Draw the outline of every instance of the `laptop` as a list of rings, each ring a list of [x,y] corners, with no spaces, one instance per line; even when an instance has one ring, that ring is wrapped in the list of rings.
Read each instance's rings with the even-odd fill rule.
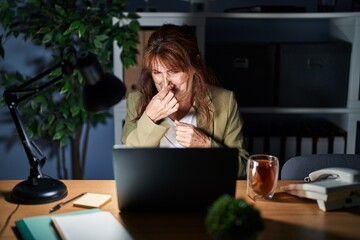
[[[115,145],[113,149],[113,164],[119,210],[122,212],[133,211],[207,211],[210,205],[223,194],[235,196],[236,183],[238,170],[238,149],[232,148],[126,148]]]

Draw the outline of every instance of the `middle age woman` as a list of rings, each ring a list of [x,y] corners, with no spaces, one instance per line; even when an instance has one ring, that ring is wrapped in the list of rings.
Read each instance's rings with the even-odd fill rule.
[[[122,138],[123,144],[135,147],[178,147],[191,148],[230,147],[239,149],[239,166],[238,177],[242,178],[246,177],[246,163],[248,154],[244,147],[242,129],[243,123],[234,93],[230,91],[217,86],[215,78],[206,67],[201,57],[196,38],[189,26],[180,26],[169,24],[165,24],[154,32],[149,39],[144,52],[140,82],[141,89],[129,93],[127,100],[127,113]]]

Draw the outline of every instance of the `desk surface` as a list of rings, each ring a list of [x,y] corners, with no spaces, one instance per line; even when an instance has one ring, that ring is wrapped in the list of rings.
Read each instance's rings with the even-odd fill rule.
[[[265,229],[260,236],[260,239],[360,239],[360,207],[353,208],[340,211],[322,212],[318,207],[315,201],[296,198],[278,190],[271,201],[260,201],[254,202],[246,196],[246,181],[237,181],[236,197],[245,197],[248,202],[254,204],[260,210],[261,214],[265,221]],[[102,210],[111,212],[125,227],[131,236],[135,239],[201,239],[212,239],[206,232],[204,221],[204,215],[199,213],[170,213],[164,214],[144,213],[119,214],[117,203],[116,189],[114,180],[64,180],[69,192],[68,196],[64,200],[69,199],[85,191],[88,192],[110,194],[112,195],[112,201],[103,207]],[[60,201],[51,203],[38,205],[20,205],[16,212],[12,216],[9,224],[0,238],[3,239],[16,239],[16,234],[14,222],[19,219],[39,215],[47,215],[51,207]],[[2,229],[8,217],[18,205],[10,202],[9,201],[11,189],[20,181],[10,180],[1,180],[0,185],[0,229]],[[83,208],[75,207],[68,203],[55,213],[62,213],[83,210]],[[292,181],[280,181],[279,186],[286,184]]]

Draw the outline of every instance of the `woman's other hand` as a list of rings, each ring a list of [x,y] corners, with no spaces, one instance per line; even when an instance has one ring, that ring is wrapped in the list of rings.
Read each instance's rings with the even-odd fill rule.
[[[190,124],[180,122],[176,120],[174,121],[176,128],[175,126],[176,134],[176,139],[178,143],[185,147],[197,148],[210,148],[211,146],[211,141],[210,137],[194,126]]]
[[[145,108],[145,112],[150,119],[155,123],[164,118],[167,117],[178,110],[179,108],[179,104],[172,91],[171,91],[174,85],[173,84],[169,84],[155,95],[149,103],[146,109]]]

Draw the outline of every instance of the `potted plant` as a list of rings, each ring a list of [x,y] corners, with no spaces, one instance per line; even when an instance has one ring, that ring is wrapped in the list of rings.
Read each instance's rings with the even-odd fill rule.
[[[244,239],[248,240],[253,239],[257,239],[258,234],[264,229],[264,223],[261,217],[259,210],[252,205],[247,203],[242,197],[237,199],[228,195],[223,195],[216,200],[210,207],[206,216],[205,223],[207,228],[209,232],[214,238],[223,240],[228,239]]]
[[[8,0],[0,2],[0,24],[4,27],[4,32],[0,37],[0,58],[6,58],[7,53],[3,49],[9,37],[21,38],[25,41],[29,39],[36,45],[43,46],[52,53],[52,64],[59,62],[63,59],[74,61],[75,55],[84,51],[88,51],[96,54],[105,72],[112,71],[112,53],[114,40],[122,48],[121,61],[125,67],[135,64],[137,51],[137,33],[139,29],[138,15],[124,12],[125,0],[102,1],[82,0],[31,0],[25,1]],[[70,178],[66,165],[65,152],[66,147],[70,146],[73,179],[82,179],[84,175],[87,147],[90,127],[94,127],[105,122],[111,116],[110,112],[93,113],[87,112],[83,109],[81,101],[81,86],[82,78],[78,70],[74,72],[50,88],[35,95],[26,105],[21,107],[22,118],[25,122],[26,130],[29,137],[36,137],[53,143],[60,160],[62,170],[58,173],[64,178]],[[18,73],[2,72],[2,79],[0,85],[6,89],[18,85],[29,78]],[[60,71],[55,71],[48,76],[49,78],[60,75]],[[119,22],[113,24],[113,17],[117,18]]]

